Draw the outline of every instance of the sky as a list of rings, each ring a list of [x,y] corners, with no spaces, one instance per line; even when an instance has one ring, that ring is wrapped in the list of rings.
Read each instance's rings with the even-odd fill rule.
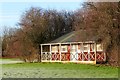
[[[4,28],[4,26],[11,27],[18,27],[17,24],[20,21],[21,17],[22,14],[31,7],[40,7],[44,9],[56,9],[60,11],[61,10],[73,11],[80,8],[82,3],[85,2],[89,1],[87,0],[0,0],[0,34],[1,32]],[[107,2],[108,0],[89,0],[90,1],[101,1],[105,2],[103,1]],[[120,1],[118,0],[109,0],[109,1],[113,2],[111,1]]]
[[[46,0],[43,1],[43,0],[37,2],[36,0],[31,0],[28,2],[29,1],[24,2],[26,1],[22,2],[21,0],[21,2],[17,1],[17,2],[13,0],[14,1],[9,2],[5,0],[5,1],[2,2],[1,0],[0,5],[0,31],[2,31],[6,25],[8,27],[14,27],[12,28],[17,27],[18,27],[17,23],[20,21],[21,17],[21,16],[23,13],[24,12],[27,10],[29,10],[30,7],[39,7],[45,9],[55,9],[59,11],[62,10],[73,11],[81,7],[82,2],[80,1],[82,0],[78,1],[74,2],[75,1],[65,1],[65,2],[61,0],[61,2],[57,1],[57,2],[52,0],[46,1],[48,0],[44,1]]]

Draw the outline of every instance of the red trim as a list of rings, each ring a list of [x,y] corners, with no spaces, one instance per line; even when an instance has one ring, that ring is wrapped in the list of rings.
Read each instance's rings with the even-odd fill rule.
[[[66,53],[66,60],[69,61],[70,61],[70,53]]]
[[[88,61],[88,52],[84,52],[84,61]]]
[[[104,61],[104,57],[105,59],[104,54],[103,52],[98,52],[97,51],[96,56],[97,61]]]
[[[78,53],[78,60],[81,61],[82,61],[82,53]]]
[[[95,60],[95,53],[94,52],[90,52],[90,60],[93,61]]]

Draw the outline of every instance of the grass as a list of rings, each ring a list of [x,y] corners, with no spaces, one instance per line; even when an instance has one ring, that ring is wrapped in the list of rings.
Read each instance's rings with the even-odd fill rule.
[[[18,64],[3,64],[2,67],[3,72],[2,74],[3,78],[118,78],[118,68],[114,67],[106,66],[85,64],[80,64],[68,63],[64,64],[60,63],[20,63]]]

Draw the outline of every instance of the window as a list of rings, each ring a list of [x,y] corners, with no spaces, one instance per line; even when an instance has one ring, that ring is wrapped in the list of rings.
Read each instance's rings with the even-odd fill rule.
[[[66,51],[66,48],[62,48],[62,51]]]
[[[67,46],[61,46],[61,52],[67,52]]]
[[[58,52],[58,46],[52,46],[52,52]]]
[[[94,44],[90,44],[90,51],[94,51]]]
[[[86,53],[88,50],[88,46],[89,48],[88,44],[84,44],[84,48],[83,48]]]
[[[43,45],[42,48],[42,52],[50,52],[50,49],[48,45]]]
[[[104,51],[102,49],[102,45],[101,44],[97,44],[97,51]]]
[[[77,45],[72,45],[71,48],[71,52],[76,52],[77,50]]]
[[[82,52],[82,45],[80,43],[78,46],[78,51],[79,53]]]

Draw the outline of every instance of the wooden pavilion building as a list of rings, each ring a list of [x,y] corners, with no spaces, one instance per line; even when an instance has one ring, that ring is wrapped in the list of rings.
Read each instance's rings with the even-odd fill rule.
[[[89,36],[90,35],[85,32],[87,31],[76,31],[78,32],[73,31],[73,32],[67,34],[51,42],[52,43],[41,44],[41,62],[63,62],[63,63],[67,62],[84,63],[89,63],[96,64],[98,62],[105,62],[106,60],[106,55],[104,51],[102,43],[96,43],[96,41],[95,41],[97,38]]]

